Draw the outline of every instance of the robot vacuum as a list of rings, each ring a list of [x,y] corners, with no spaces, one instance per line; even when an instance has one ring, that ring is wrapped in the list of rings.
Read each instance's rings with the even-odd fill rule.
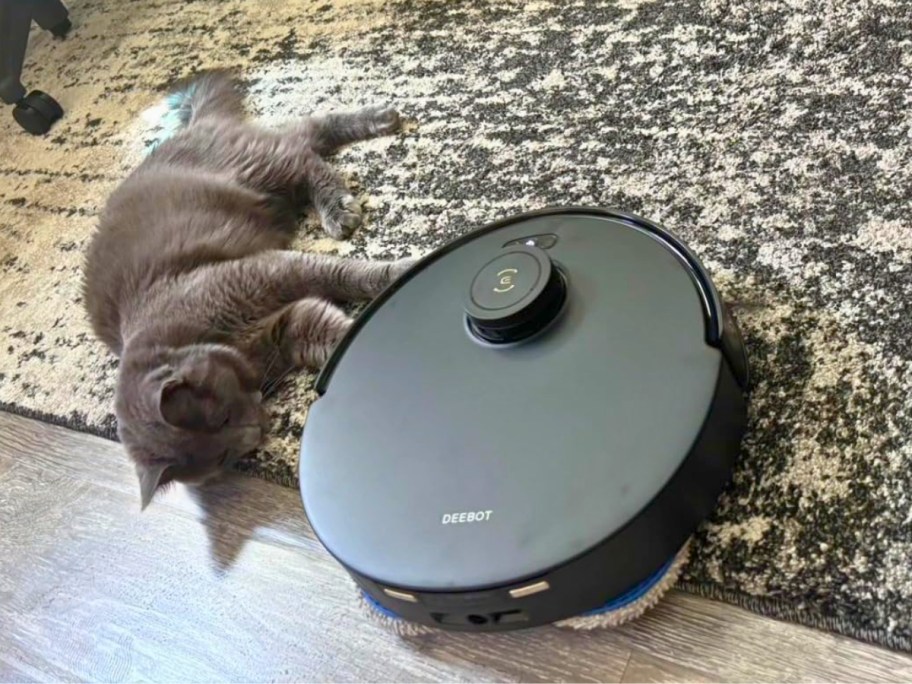
[[[485,226],[426,256],[365,309],[321,373],[301,444],[300,485],[306,514],[319,540],[351,575],[372,607],[390,617],[441,629],[489,631],[530,627],[609,609],[640,598],[660,579],[715,503],[729,479],[745,428],[748,363],[739,332],[701,263],[687,247],[659,225],[627,213],[591,208],[560,208],[519,215]]]

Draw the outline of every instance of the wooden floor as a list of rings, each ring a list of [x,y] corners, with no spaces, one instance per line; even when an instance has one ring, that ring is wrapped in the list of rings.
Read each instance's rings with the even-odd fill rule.
[[[623,630],[576,634],[549,627],[500,635],[441,634],[406,643],[361,619],[348,578],[318,545],[304,520],[297,492],[250,478],[233,477],[201,494],[175,488],[141,515],[133,472],[116,444],[0,413],[0,681],[62,680],[245,681],[281,680],[446,681],[683,681],[912,680],[912,658],[828,634],[763,618],[730,606],[674,592],[654,611]]]

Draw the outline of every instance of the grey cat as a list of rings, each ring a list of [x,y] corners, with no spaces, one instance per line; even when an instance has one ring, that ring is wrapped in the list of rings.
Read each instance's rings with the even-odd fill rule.
[[[359,204],[324,158],[345,144],[398,131],[401,119],[393,108],[375,107],[303,120],[283,130],[268,130],[244,121],[243,96],[229,73],[209,72],[187,84],[181,108],[182,130],[156,148],[110,197],[88,252],[84,273],[84,299],[95,334],[121,358],[115,403],[119,435],[138,471],[143,509],[159,488],[173,481],[194,483],[207,479],[260,445],[268,425],[262,405],[263,394],[292,368],[321,367],[352,321],[334,302],[372,299],[409,266],[410,261],[370,262],[289,251],[296,230],[295,211],[305,199],[314,205],[329,236],[344,238],[362,222]]]

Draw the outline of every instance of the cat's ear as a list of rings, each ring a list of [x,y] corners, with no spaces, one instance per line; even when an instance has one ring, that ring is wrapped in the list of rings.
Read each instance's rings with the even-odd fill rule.
[[[140,485],[141,499],[141,510],[145,510],[152,500],[157,490],[164,480],[165,473],[168,467],[168,464],[155,463],[147,465],[138,463],[136,467]]]
[[[176,380],[171,380],[162,385],[159,397],[159,408],[162,419],[171,426],[195,432],[210,431],[218,427],[218,405],[214,399],[200,394],[188,383]]]

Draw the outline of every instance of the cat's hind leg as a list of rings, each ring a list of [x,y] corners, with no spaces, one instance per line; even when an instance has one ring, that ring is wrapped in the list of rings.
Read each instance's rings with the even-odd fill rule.
[[[323,227],[327,234],[336,239],[345,239],[362,224],[362,208],[360,203],[353,195],[337,172],[321,158],[315,155],[308,162],[307,190],[314,207],[318,213]]]
[[[358,110],[349,112],[335,112],[309,119],[307,125],[310,130],[310,144],[319,155],[330,155],[342,147],[357,142],[395,133],[401,126],[401,116],[395,108],[386,106],[369,106]]]
[[[362,223],[362,208],[341,177],[323,158],[344,145],[395,132],[400,126],[400,117],[395,109],[388,107],[366,107],[357,111],[332,113],[322,117],[311,118],[282,131],[267,131],[251,126],[239,132],[242,141],[232,159],[230,167],[237,170],[242,181],[269,192],[304,190],[318,213],[326,233],[336,239],[343,239],[351,235]]]

